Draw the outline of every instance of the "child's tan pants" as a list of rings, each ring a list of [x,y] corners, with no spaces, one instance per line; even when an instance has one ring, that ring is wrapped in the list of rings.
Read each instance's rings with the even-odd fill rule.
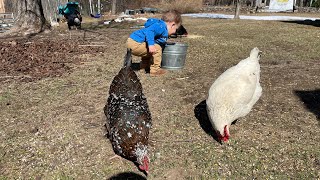
[[[132,52],[133,55],[141,57],[141,59],[140,68],[145,69],[149,67],[150,65],[150,72],[155,72],[159,70],[161,65],[162,55],[162,49],[160,45],[156,44],[155,43],[156,51],[153,55],[152,55],[148,53],[148,50],[146,42],[140,43],[137,42],[130,38],[128,38],[127,43],[127,48],[129,48],[133,51]],[[153,61],[152,63],[152,59],[153,57]]]

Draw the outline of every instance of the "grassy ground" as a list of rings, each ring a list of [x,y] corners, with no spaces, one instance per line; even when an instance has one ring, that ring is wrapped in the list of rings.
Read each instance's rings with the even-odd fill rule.
[[[320,72],[320,40],[319,28],[312,25],[270,21],[229,20],[184,18],[184,25],[191,36],[175,40],[188,43],[189,47],[185,66],[183,70],[171,71],[163,77],[152,78],[148,75],[138,72],[153,118],[153,126],[150,139],[151,147],[151,165],[148,179],[320,179],[320,131],[319,127],[320,117]],[[61,77],[49,78],[27,83],[16,81],[6,81],[0,85],[0,179],[104,179],[112,177],[133,177],[143,180],[143,174],[139,172],[133,164],[123,159],[109,159],[114,153],[109,142],[104,136],[104,121],[103,107],[106,102],[109,85],[121,67],[125,51],[125,40],[133,29],[126,27],[110,26],[114,28],[101,28],[83,31],[72,31],[72,36],[82,38],[89,44],[109,45],[100,53],[82,55],[83,63],[73,65],[74,71]],[[198,114],[204,113],[204,104],[209,88],[215,79],[228,68],[247,57],[252,47],[257,47],[264,52],[261,61],[261,83],[263,90],[262,97],[247,116],[238,120],[230,129],[231,138],[228,143],[221,145],[210,137],[210,124]],[[137,63],[139,58],[133,58]],[[64,36],[70,35],[65,31]]]

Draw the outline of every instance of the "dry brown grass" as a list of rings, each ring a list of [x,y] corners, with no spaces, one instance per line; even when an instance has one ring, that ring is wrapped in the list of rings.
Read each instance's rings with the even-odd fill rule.
[[[148,179],[320,179],[320,144],[319,111],[312,104],[318,105],[320,81],[319,76],[320,62],[319,55],[320,49],[319,28],[311,25],[273,21],[262,21],[184,18],[184,24],[192,38],[175,39],[189,44],[186,64],[183,70],[170,72],[163,77],[153,78],[138,72],[149,104],[153,119],[153,127],[151,131],[151,167]],[[128,176],[143,177],[129,161],[116,159],[109,160],[114,154],[109,143],[104,136],[104,122],[103,107],[106,101],[109,86],[112,79],[120,69],[125,51],[125,40],[133,30],[126,26],[114,28],[87,29],[85,37],[83,31],[73,31],[72,37],[85,38],[86,44],[108,44],[103,53],[83,55],[84,63],[73,66],[75,72],[56,78],[49,78],[34,82],[24,83],[13,80],[0,84],[0,179],[104,179],[123,173],[134,172]],[[206,98],[210,85],[221,73],[247,56],[253,47],[259,47],[263,52],[261,62],[261,82],[263,93],[261,98],[250,113],[230,128],[231,139],[228,143],[221,145],[212,139],[207,125],[195,115],[195,110],[204,107],[200,104]],[[58,37],[45,37],[54,38],[70,35],[61,33]]]
[[[164,0],[154,5],[156,7],[162,10],[166,11],[171,9],[175,9],[180,11],[182,13],[187,13],[198,12],[202,6],[202,1],[200,0],[174,0],[176,1],[168,0]]]

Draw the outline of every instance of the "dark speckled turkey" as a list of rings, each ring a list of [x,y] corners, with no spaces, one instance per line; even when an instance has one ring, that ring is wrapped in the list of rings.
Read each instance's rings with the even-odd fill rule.
[[[106,106],[103,109],[107,119],[106,125],[108,133],[107,135],[111,142],[115,153],[135,163],[141,171],[148,173],[149,166],[148,147],[148,141],[149,131],[151,127],[151,117],[146,98],[142,91],[142,86],[139,79],[135,73],[130,67],[132,59],[131,54],[131,50],[128,50],[124,62],[124,66],[114,78],[110,86],[109,95]]]

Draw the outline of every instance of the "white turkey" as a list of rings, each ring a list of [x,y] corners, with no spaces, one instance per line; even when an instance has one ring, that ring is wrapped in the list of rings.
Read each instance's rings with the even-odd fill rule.
[[[260,85],[260,67],[259,63],[261,52],[257,47],[252,49],[249,57],[241,61],[236,65],[230,68],[220,75],[215,81],[210,88],[208,97],[206,101],[207,107],[207,112],[211,123],[216,132],[216,133],[220,140],[224,140],[222,141],[227,142],[230,136],[229,132],[229,128],[232,122],[239,118],[247,115],[251,110],[253,106],[258,100],[262,93],[262,89]]]
[[[148,107],[147,100],[142,91],[142,86],[139,79],[130,66],[132,61],[131,50],[128,50],[125,59],[124,66],[114,78],[110,86],[108,99],[104,109],[107,121],[106,125],[107,129],[107,135],[112,145],[114,152],[118,155],[135,163],[140,170],[147,174],[148,172],[149,166],[148,145],[149,131],[151,127],[151,114]]]

